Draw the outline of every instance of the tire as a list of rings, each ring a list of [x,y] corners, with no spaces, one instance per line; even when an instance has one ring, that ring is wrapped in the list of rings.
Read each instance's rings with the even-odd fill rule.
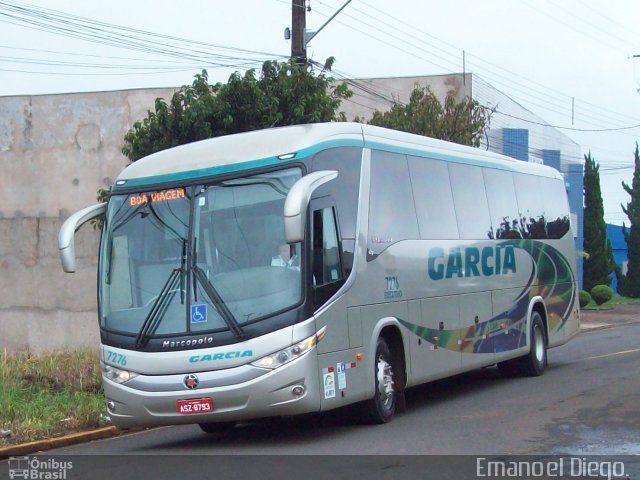
[[[547,354],[545,330],[541,315],[536,310],[531,314],[530,339],[530,352],[525,356],[520,359],[520,366],[522,373],[528,376],[539,376],[544,373],[547,363]]]
[[[224,433],[228,432],[233,431],[236,425],[236,422],[213,422],[211,423],[203,423],[199,424],[199,426],[203,432],[209,434]]]
[[[374,374],[375,392],[373,398],[366,402],[366,418],[370,423],[379,424],[387,423],[394,417],[398,399],[398,393],[395,388],[394,379],[395,371],[395,367],[392,363],[392,358],[390,350],[387,343],[384,338],[380,337],[377,342],[374,367]]]

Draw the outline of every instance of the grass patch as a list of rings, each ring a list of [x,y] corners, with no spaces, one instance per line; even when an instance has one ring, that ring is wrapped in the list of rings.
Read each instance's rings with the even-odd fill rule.
[[[609,310],[613,309],[617,305],[640,305],[640,298],[623,297],[615,294],[613,298],[608,302],[601,305],[597,305],[593,300],[586,306],[581,310],[591,310],[596,311],[605,310]]]
[[[614,295],[614,297],[610,302],[610,303],[622,305],[640,305],[640,298],[622,297],[618,295]]]
[[[75,431],[97,427],[101,421],[101,414],[105,411],[98,354],[92,349],[72,352],[55,352],[44,355],[29,355],[9,356],[5,353],[0,358],[0,429],[12,432],[9,438],[0,438],[0,447],[47,438]]]

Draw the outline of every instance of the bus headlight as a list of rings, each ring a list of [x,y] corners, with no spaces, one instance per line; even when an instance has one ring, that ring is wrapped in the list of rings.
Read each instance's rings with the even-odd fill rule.
[[[116,383],[121,384],[139,375],[136,373],[132,372],[114,367],[115,366],[108,365],[101,362],[101,367],[104,377]]]
[[[324,337],[326,326],[325,326],[315,334],[302,341],[287,348],[271,354],[251,363],[251,365],[262,368],[271,369],[276,369],[302,356],[307,353]]]

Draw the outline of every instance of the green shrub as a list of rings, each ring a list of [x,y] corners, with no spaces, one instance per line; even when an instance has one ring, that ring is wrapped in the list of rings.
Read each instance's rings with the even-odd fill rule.
[[[613,290],[609,286],[605,285],[595,285],[591,291],[591,296],[597,305],[601,305],[609,301],[613,298]]]
[[[585,307],[590,303],[592,299],[591,295],[587,291],[583,290],[580,290],[579,295],[579,303],[581,308]]]

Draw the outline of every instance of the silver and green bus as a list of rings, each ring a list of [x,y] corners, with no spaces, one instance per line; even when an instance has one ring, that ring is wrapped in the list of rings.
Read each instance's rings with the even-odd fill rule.
[[[108,413],[114,425],[128,427],[195,423],[212,433],[251,419],[325,411],[356,403],[371,422],[385,423],[402,407],[406,388],[493,364],[502,371],[541,376],[547,364],[547,349],[568,342],[579,330],[574,240],[563,177],[552,168],[429,138],[356,123],[327,123],[268,129],[210,139],[158,152],[127,166],[115,181],[108,202],[77,211],[60,230],[59,245],[64,271],[75,271],[74,234],[82,223],[103,215],[98,278],[100,354]]]

